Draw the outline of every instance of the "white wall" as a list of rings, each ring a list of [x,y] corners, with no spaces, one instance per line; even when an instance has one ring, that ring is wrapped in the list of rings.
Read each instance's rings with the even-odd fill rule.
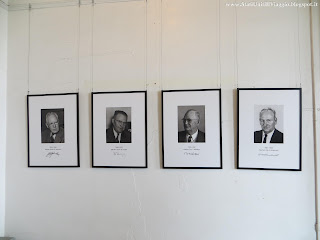
[[[320,67],[320,20],[319,9],[313,8],[311,14],[312,18],[312,41],[313,53],[312,57],[313,69],[313,77],[314,99],[314,113],[315,119],[314,126],[315,132],[316,159],[316,186],[318,198],[317,199],[317,215],[320,216],[320,201],[319,197],[320,187],[320,174],[319,176],[320,170]],[[319,236],[320,227],[318,223],[317,227],[318,235]]]
[[[30,11],[30,58],[28,54],[29,11],[17,11],[9,13],[8,103],[6,195],[6,234],[22,240],[90,239],[189,240],[235,239],[240,240],[285,240],[316,239],[315,226],[315,201],[312,94],[311,73],[309,9],[285,8],[237,8],[225,7],[225,1],[199,0],[158,0],[148,0],[147,9],[145,2],[126,2],[95,5],[93,12],[91,5],[78,7],[54,8]],[[236,134],[236,101],[235,88],[240,87],[297,87],[303,87],[303,135],[302,172],[235,170]],[[161,112],[160,89],[215,88],[222,87],[223,170],[161,170]],[[148,89],[148,147],[149,169],[94,169],[90,167],[91,146],[90,91],[139,90]],[[30,93],[73,92],[80,91],[80,145],[81,169],[39,169],[27,168],[27,130],[26,97],[29,88]],[[92,33],[92,17],[93,21],[93,69],[91,59]]]
[[[8,28],[7,30],[8,22],[8,13],[5,9],[0,7],[0,236],[3,236],[5,231],[5,170],[6,148],[6,105],[7,71],[7,48]]]

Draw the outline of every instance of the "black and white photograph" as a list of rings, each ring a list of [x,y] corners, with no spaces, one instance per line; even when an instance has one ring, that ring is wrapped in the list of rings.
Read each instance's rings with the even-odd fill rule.
[[[163,134],[162,138],[163,144],[163,168],[211,168],[222,169],[221,132],[221,89],[202,89],[200,90],[168,90],[162,91],[162,128]]]
[[[27,95],[28,119],[28,167],[80,167],[79,156],[79,132],[78,127],[79,123],[78,116],[78,93],[67,93],[63,94],[53,94],[31,95]]]
[[[136,91],[132,92],[92,92],[92,168],[147,168],[147,127],[146,110],[147,106],[146,99],[146,91]]]
[[[206,106],[203,105],[199,106],[178,106],[178,142],[193,142],[204,143],[205,141],[205,107]]]
[[[272,106],[255,105],[254,117],[255,119],[254,143],[283,143],[284,139],[283,128],[283,105],[279,106],[276,105]]]
[[[41,142],[44,143],[63,143],[65,142],[64,133],[64,109],[41,109]]]
[[[237,169],[244,169],[271,170],[292,170],[301,171],[301,88],[264,88],[256,89],[238,88],[238,140]]]
[[[109,107],[111,108],[106,108],[106,143],[131,143],[131,135],[132,131],[131,126],[132,126],[131,121],[131,107]]]

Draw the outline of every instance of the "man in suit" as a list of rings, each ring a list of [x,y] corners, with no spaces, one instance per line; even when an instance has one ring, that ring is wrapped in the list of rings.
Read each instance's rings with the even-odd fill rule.
[[[189,109],[185,114],[183,119],[184,129],[186,130],[178,132],[178,142],[205,142],[205,133],[199,130],[200,119],[200,115],[199,112],[193,109]]]
[[[277,123],[276,111],[271,108],[261,109],[259,116],[260,123],[262,130],[254,132],[254,143],[283,143],[283,133],[276,129],[275,126]]]
[[[63,143],[65,142],[64,137],[64,130],[63,128],[59,126],[59,119],[57,113],[53,112],[48,112],[46,115],[46,127],[47,127],[41,134],[42,143]]]
[[[109,143],[131,143],[131,132],[130,132],[126,129],[127,121],[128,116],[127,115],[124,111],[116,110],[113,117],[112,118],[112,124],[106,131],[106,142]]]

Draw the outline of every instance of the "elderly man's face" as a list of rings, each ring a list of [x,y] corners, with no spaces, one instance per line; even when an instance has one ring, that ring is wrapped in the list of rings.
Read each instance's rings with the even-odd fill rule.
[[[197,116],[195,111],[190,111],[186,113],[183,120],[184,125],[184,129],[191,135],[195,133],[198,129],[199,124],[200,122],[198,116]]]
[[[117,133],[121,133],[125,130],[127,121],[127,117],[125,115],[121,114],[117,114],[112,120],[113,126],[115,130]]]
[[[55,133],[59,132],[59,122],[55,115],[50,115],[47,120],[47,123],[46,124],[50,131],[55,134]]]
[[[260,124],[263,131],[267,134],[271,132],[275,129],[275,126],[277,122],[274,117],[274,115],[272,111],[263,111],[260,115]]]

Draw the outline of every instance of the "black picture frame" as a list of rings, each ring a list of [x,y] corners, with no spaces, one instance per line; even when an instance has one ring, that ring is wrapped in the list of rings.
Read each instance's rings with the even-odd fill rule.
[[[91,106],[92,112],[91,116],[92,128],[92,168],[148,168],[147,137],[147,91],[116,91],[114,92],[91,92]],[[129,125],[131,131],[126,127],[121,134],[121,138],[120,142],[114,141],[115,137],[111,133],[116,133],[112,124],[116,124],[116,118],[119,115],[115,112],[119,112],[122,117],[125,115],[120,113],[125,111],[126,117],[126,125]],[[123,138],[123,136],[128,136],[130,132],[130,137]],[[111,124],[108,128],[108,119]],[[143,154],[136,153],[138,151],[143,152]],[[113,127],[113,131],[111,131],[111,126]],[[124,142],[121,141],[125,138]],[[107,113],[104,115],[104,111]]]
[[[33,167],[80,167],[79,140],[79,93],[55,93],[53,94],[33,94],[27,95],[27,112],[28,158],[28,167],[32,168]],[[55,138],[53,142],[49,142],[46,134],[51,132],[48,126],[46,130],[45,130],[47,114],[52,116],[52,111],[56,114],[59,127]],[[68,112],[66,122],[64,113]]]
[[[252,170],[270,170],[293,171],[302,171],[302,88],[237,88],[237,169]],[[270,131],[270,129],[274,129],[273,135],[269,139],[268,143],[265,132]],[[249,111],[253,112],[254,120],[249,119],[252,116],[248,116],[249,123],[245,122],[246,117],[243,113],[250,115]],[[269,121],[266,117],[268,113],[272,123],[268,125],[267,121]],[[247,134],[242,130],[246,128],[251,132]],[[252,149],[252,151],[246,151],[247,146]],[[260,125],[260,131],[257,127],[258,120]],[[278,125],[282,125],[280,130],[277,129]],[[249,125],[254,126],[255,129],[250,128]]]
[[[189,89],[187,90],[163,90],[161,94],[162,98],[162,167],[165,169],[223,169],[222,158],[222,136],[221,113],[221,89]],[[198,135],[191,144],[184,137],[187,131],[182,129],[179,121],[182,116],[183,120],[188,112],[192,112],[199,116],[199,121],[204,118],[204,121],[208,123],[210,117],[210,123],[213,122],[213,124],[204,124],[205,134],[198,143],[199,134],[202,132],[200,123],[198,127]],[[191,100],[183,101],[184,96],[191,96]],[[178,127],[175,126],[178,120]],[[183,159],[188,159],[185,163]],[[185,127],[184,122],[181,126]],[[214,149],[210,154],[210,150]],[[216,155],[212,155],[213,151]],[[171,152],[173,154],[167,154]]]

